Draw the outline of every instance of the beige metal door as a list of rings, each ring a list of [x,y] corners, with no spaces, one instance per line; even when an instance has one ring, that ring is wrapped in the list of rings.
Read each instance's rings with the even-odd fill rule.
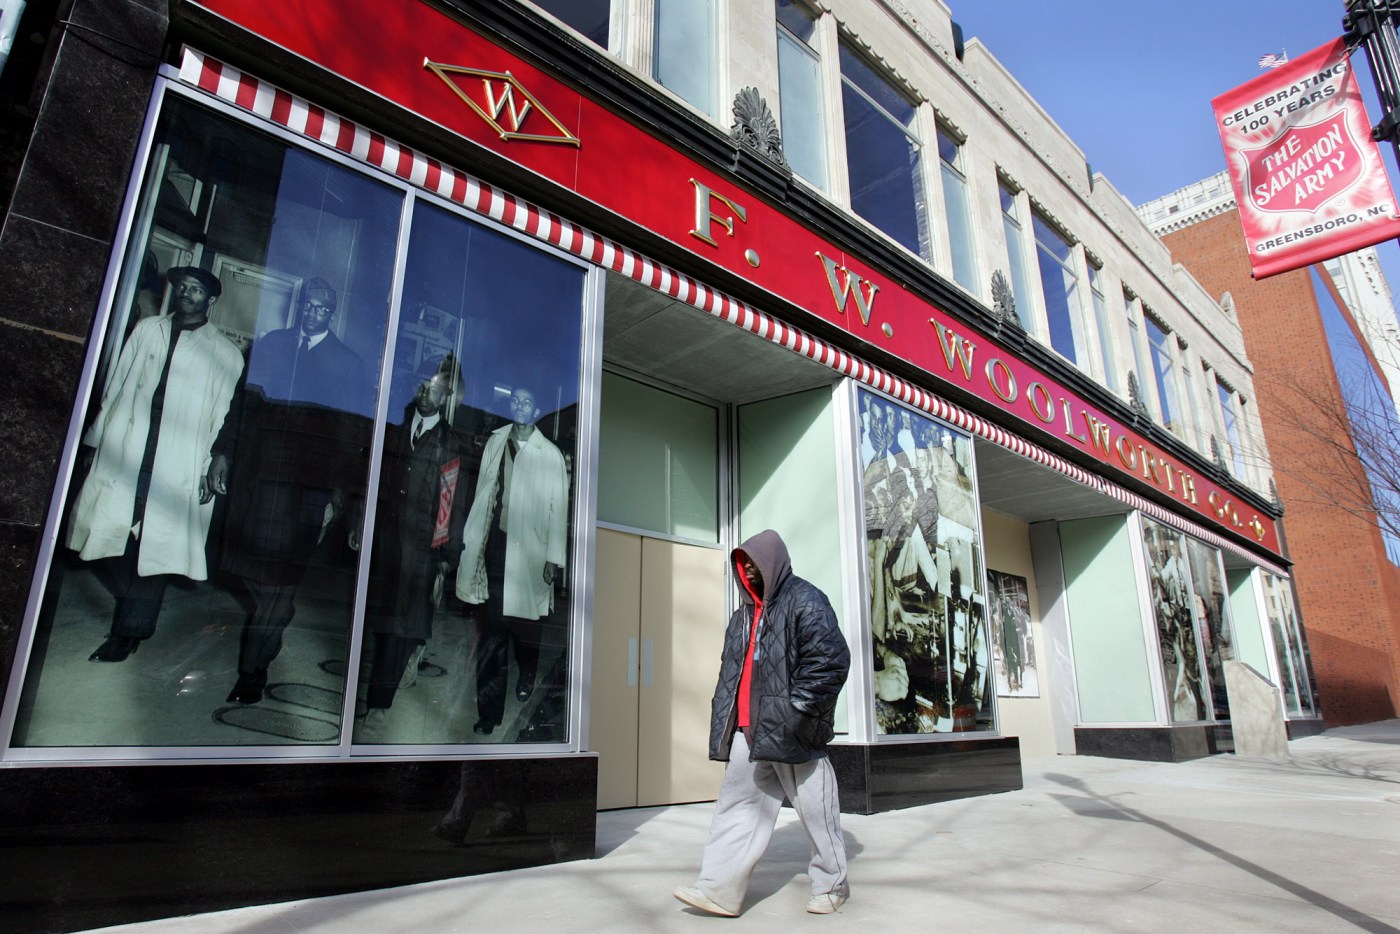
[[[708,761],[709,707],[716,679],[724,626],[725,560],[724,551],[608,530],[598,530],[590,717],[590,746],[600,754],[598,807],[609,808],[713,800],[723,774],[723,764]]]
[[[603,809],[637,806],[638,715],[642,537],[599,528],[595,553],[595,585],[590,696],[589,746],[599,753],[598,780],[598,808]]]

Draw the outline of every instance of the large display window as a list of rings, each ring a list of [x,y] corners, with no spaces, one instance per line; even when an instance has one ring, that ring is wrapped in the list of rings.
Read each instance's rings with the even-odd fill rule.
[[[91,356],[92,377],[74,467],[51,524],[54,540],[27,658],[10,747],[115,747],[433,745],[567,742],[572,654],[574,520],[586,272],[582,266],[442,205],[402,183],[298,144],[268,128],[169,92],[156,118],[103,340]]]
[[[1233,629],[1224,583],[1225,579],[1220,551],[1153,520],[1143,519],[1143,532],[1152,601],[1167,694],[1167,710],[1172,723],[1230,719],[1224,674],[1224,661],[1235,658]]]
[[[1195,626],[1202,648],[1202,654],[1214,719],[1223,721],[1231,718],[1223,663],[1238,656],[1221,552],[1188,535],[1185,540],[1191,578],[1192,608]]]
[[[1267,572],[1261,572],[1265,604],[1287,712],[1290,717],[1316,717],[1307,655],[1294,609],[1290,587],[1284,579]]]
[[[986,630],[986,586],[971,436],[866,390],[858,392],[863,509],[869,577],[876,731],[887,736],[995,729],[989,643]]]

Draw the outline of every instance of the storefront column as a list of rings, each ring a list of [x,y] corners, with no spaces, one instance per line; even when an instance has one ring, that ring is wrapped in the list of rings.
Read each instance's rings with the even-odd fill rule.
[[[8,402],[4,418],[6,442],[0,453],[0,647],[0,695],[6,690],[56,467],[63,444],[122,203],[114,194],[126,189],[167,30],[166,0],[75,0],[59,21],[66,32],[53,43],[53,59],[41,67],[35,88],[38,116],[0,232],[0,309],[0,388]]]

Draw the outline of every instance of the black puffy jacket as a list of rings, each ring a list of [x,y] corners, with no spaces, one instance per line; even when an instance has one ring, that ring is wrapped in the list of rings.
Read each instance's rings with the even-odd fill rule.
[[[750,759],[800,764],[826,754],[826,744],[834,736],[833,719],[836,700],[848,674],[850,653],[826,595],[814,585],[793,574],[786,546],[776,531],[764,530],[733,551],[730,562],[743,599],[727,625],[717,687],[713,698],[709,758],[727,762],[737,722],[737,694],[753,619],[754,602],[738,565],[744,555],[758,568],[763,584],[762,605],[750,692]]]

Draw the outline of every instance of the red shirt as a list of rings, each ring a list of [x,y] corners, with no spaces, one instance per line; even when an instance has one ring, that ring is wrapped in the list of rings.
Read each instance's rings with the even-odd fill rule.
[[[740,579],[754,601],[754,608],[750,635],[738,688],[737,703],[737,727],[744,728],[751,725],[750,698],[753,665],[758,629],[762,611],[762,599],[753,589],[740,569]]]

